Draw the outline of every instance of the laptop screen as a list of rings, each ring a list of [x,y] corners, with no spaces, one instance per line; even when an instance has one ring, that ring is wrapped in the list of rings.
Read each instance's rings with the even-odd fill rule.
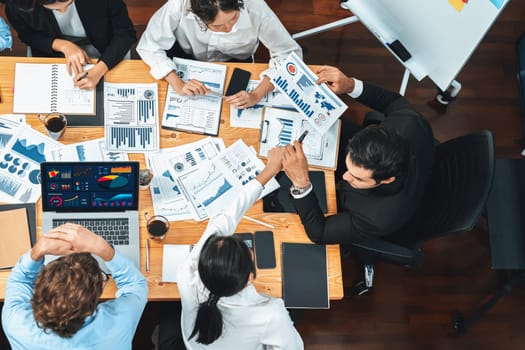
[[[67,212],[80,212],[138,210],[138,184],[139,162],[42,162],[41,167],[42,202],[44,211]]]

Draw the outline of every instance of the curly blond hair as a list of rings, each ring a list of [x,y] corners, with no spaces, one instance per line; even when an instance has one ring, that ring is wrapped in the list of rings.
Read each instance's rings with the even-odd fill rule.
[[[92,315],[96,308],[103,289],[103,276],[96,260],[89,253],[75,253],[60,258],[43,267],[36,280],[33,296],[31,301],[34,317],[38,325],[46,331],[50,330],[62,337],[70,339],[82,326],[86,317]]]

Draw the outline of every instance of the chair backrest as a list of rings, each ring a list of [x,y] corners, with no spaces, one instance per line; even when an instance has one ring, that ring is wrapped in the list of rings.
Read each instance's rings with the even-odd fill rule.
[[[491,131],[481,131],[453,139],[436,146],[434,162],[431,176],[420,207],[406,232],[396,234],[400,239],[394,241],[398,243],[411,244],[417,244],[430,239],[456,232],[471,230],[478,221],[484,209],[492,183],[494,170],[494,145]]]

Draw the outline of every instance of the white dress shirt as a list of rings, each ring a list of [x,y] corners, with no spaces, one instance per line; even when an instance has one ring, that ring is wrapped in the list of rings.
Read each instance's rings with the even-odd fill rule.
[[[228,297],[221,297],[217,304],[223,318],[223,330],[221,336],[209,346],[195,342],[198,336],[188,339],[193,330],[198,309],[200,303],[207,301],[209,293],[200,278],[198,271],[198,259],[204,242],[213,234],[224,235],[231,235],[235,230],[244,213],[250,208],[260,195],[263,186],[254,179],[240,192],[236,202],[231,204],[221,213],[210,219],[206,229],[190,255],[178,270],[178,286],[181,297],[182,309],[181,323],[183,336],[187,349],[213,349],[222,350],[241,349],[245,350],[274,349],[303,349],[304,345],[300,336],[294,327],[282,300],[258,293],[250,282],[245,288],[235,295]]]
[[[144,62],[150,66],[150,73],[156,79],[161,79],[177,68],[174,62],[167,56],[165,51],[170,49],[176,41],[185,52],[194,56],[197,60],[208,62],[246,59],[254,54],[260,42],[270,50],[269,70],[275,71],[286,57],[293,51],[302,59],[302,50],[264,0],[245,0],[238,21],[229,33],[215,32],[207,28],[205,24],[191,11],[190,0],[168,0],[152,17],[137,46],[137,51]],[[270,73],[266,70],[262,75]]]

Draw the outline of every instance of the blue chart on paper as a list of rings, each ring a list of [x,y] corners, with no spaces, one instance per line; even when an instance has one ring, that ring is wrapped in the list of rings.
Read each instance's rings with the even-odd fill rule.
[[[86,160],[85,151],[85,147],[82,145],[77,145],[76,147],[77,155],[79,159],[79,161],[84,161]]]
[[[300,94],[294,89],[288,92],[288,82],[282,76],[278,76],[275,80],[277,84],[283,91],[288,97],[290,97],[297,107],[309,118],[313,117],[314,111],[311,106],[311,105],[306,102],[302,99],[299,98]]]
[[[140,146],[145,149],[152,147],[153,127],[139,127],[135,128],[111,128],[111,137],[110,141],[113,146],[120,149],[123,145],[125,149],[128,146],[133,148],[136,147],[137,141],[137,137]]]
[[[230,189],[232,188],[232,186],[224,177],[224,180],[222,184],[218,189],[216,193],[210,197],[204,200],[203,201],[202,203],[205,207],[209,205]]]
[[[133,96],[137,93],[136,92],[134,88],[117,88],[117,94],[122,97],[126,98],[129,96]]]
[[[291,120],[283,118],[277,118],[277,120],[281,123],[282,127],[282,128],[279,134],[279,145],[287,145],[291,143],[292,139],[292,132],[294,123],[293,120]]]
[[[314,86],[314,84],[309,80],[307,76],[303,75],[302,75],[297,82],[298,87],[302,89],[303,91],[307,92],[313,88]]]
[[[141,122],[148,123],[151,118],[155,117],[155,100],[139,100],[138,103],[138,118],[139,122]]]
[[[187,152],[185,155],[185,160],[192,166],[198,165],[194,158],[191,152]]]
[[[4,149],[7,144],[11,138],[13,136],[10,134],[0,134],[0,149]]]
[[[44,153],[45,144],[43,142],[37,145],[27,145],[28,141],[25,139],[18,139],[14,144],[12,149],[18,153],[38,163],[46,161]]]
[[[21,184],[15,181],[14,181],[9,177],[1,173],[0,174],[0,187],[2,191],[13,197],[14,197],[17,192],[20,188]]]
[[[237,117],[240,118],[241,118],[244,111],[248,109],[237,109]],[[248,108],[254,110],[263,108],[264,106],[265,105],[260,105],[258,104]]]

